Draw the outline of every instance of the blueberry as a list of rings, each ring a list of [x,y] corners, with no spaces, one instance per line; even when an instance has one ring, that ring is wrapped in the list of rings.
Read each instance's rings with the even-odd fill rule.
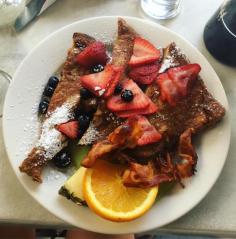
[[[123,89],[122,85],[121,84],[117,84],[115,88],[114,93],[116,95],[120,94]]]
[[[98,73],[104,70],[104,66],[100,64],[96,64],[98,65],[94,65],[92,68],[92,73]]]
[[[89,126],[90,118],[88,115],[80,115],[77,119],[79,123],[79,128],[81,129],[85,129]]]
[[[89,99],[82,102],[81,106],[83,106],[83,108],[86,114],[90,116],[90,117],[96,112],[98,104],[98,102],[96,98],[92,98],[94,99]]]
[[[75,119],[78,119],[79,116],[84,114],[84,110],[80,108],[76,108],[74,111],[74,115]]]
[[[47,99],[44,99],[40,102],[38,110],[39,114],[45,114],[46,113],[48,108],[49,102]]]
[[[147,85],[141,84],[139,86],[142,91],[145,92],[147,88]]]
[[[55,89],[54,88],[50,86],[46,86],[43,93],[44,96],[51,97],[52,96]]]
[[[49,86],[55,89],[59,81],[59,80],[56,76],[52,76],[49,78],[48,85]]]
[[[84,88],[81,88],[80,91],[80,95],[82,99],[87,99],[92,97],[93,96],[91,92],[88,90]]]
[[[85,131],[85,129],[79,129],[78,136],[79,139],[82,137]]]
[[[62,150],[54,156],[53,161],[53,162],[55,165],[57,167],[62,169],[68,167],[71,163],[72,161],[71,156],[67,150],[65,149]]]
[[[132,91],[130,90],[124,89],[126,90],[122,91],[121,95],[121,99],[125,101],[126,102],[131,102],[133,100],[134,96]]]
[[[79,48],[80,50],[84,50],[84,49],[86,46],[80,42],[75,42],[75,47]]]

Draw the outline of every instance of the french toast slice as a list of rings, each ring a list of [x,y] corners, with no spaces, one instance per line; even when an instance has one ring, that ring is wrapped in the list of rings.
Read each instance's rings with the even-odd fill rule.
[[[199,75],[189,94],[185,98],[181,99],[175,107],[171,106],[166,102],[161,101],[160,96],[160,90],[157,84],[155,82],[147,88],[146,91],[147,96],[158,106],[158,112],[148,116],[150,122],[162,135],[162,140],[157,143],[136,148],[129,152],[133,157],[140,158],[153,158],[159,152],[165,150],[169,151],[174,149],[178,141],[181,134],[187,129],[192,128],[193,130],[193,135],[196,134],[203,129],[214,125],[223,118],[225,111],[224,107],[216,100],[213,97],[209,92],[200,76]],[[164,51],[164,55],[161,69],[160,67],[161,74],[172,67],[181,66],[189,63],[187,58],[174,43],[172,43],[166,47]]]
[[[105,138],[119,126],[124,120],[118,117],[113,113],[106,108],[106,104],[105,100],[100,100],[97,111],[96,111],[92,120],[89,127],[79,142],[80,145],[91,145]],[[137,34],[121,17],[118,21],[118,33],[117,38],[113,45],[112,56],[112,60],[111,64],[123,67],[124,71],[125,72],[129,61],[132,55],[133,51],[134,39]],[[125,74],[124,73],[123,78]]]
[[[225,110],[223,106],[215,99],[213,97],[207,89],[203,81],[199,75],[191,89],[189,93],[185,98],[181,99],[175,107],[170,106],[167,102],[161,101],[160,97],[160,92],[159,88],[157,84],[153,84],[147,88],[146,93],[158,107],[158,113],[153,114],[148,117],[151,123],[157,128],[158,128],[159,132],[168,137],[178,136],[183,133],[187,129],[192,127],[197,134],[201,129],[213,125],[219,121],[225,114]],[[181,53],[175,43],[171,43],[166,49],[166,56],[163,61],[164,63],[166,58],[170,58],[174,66],[181,66],[189,63],[185,55]]]
[[[68,140],[62,133],[55,129],[56,124],[64,123],[73,118],[73,112],[80,102],[80,90],[81,86],[79,76],[86,74],[87,70],[78,65],[75,61],[75,56],[80,53],[81,49],[77,46],[80,44],[84,46],[88,46],[95,41],[95,39],[85,34],[79,33],[74,33],[73,38],[73,46],[68,50],[67,58],[62,68],[60,80],[51,99],[46,115],[42,123],[40,136],[35,146],[28,155],[19,168],[21,172],[23,172],[31,176],[34,181],[42,182],[41,175],[44,166],[60,151],[67,145]]]

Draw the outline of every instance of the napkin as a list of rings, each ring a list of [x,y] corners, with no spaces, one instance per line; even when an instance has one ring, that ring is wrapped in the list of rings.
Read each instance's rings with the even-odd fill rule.
[[[38,15],[39,15],[44,11],[55,2],[57,1],[55,0],[46,0],[41,9],[41,10]]]
[[[34,19],[41,14],[57,0],[32,0],[28,2],[22,14],[18,17],[17,18],[15,22],[14,27],[16,31],[20,31],[21,30],[26,26]]]

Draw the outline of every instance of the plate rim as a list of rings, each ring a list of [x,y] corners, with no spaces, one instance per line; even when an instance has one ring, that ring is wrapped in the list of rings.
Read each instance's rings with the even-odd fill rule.
[[[184,210],[176,217],[160,226],[156,227],[147,227],[145,230],[137,228],[135,231],[128,231],[122,232],[118,230],[114,232],[114,234],[135,233],[139,233],[156,229],[164,226],[171,223],[184,215],[189,212],[205,198],[215,184],[219,177],[222,171],[226,161],[231,141],[231,125],[230,112],[228,100],[223,86],[219,77],[215,71],[211,64],[203,54],[189,41],[178,33],[159,24],[148,20],[136,17],[117,15],[119,16],[103,16],[93,17],[87,18],[73,22],[62,27],[53,32],[43,39],[32,48],[24,58],[17,68],[13,76],[13,80],[10,84],[9,89],[14,83],[16,78],[22,67],[25,63],[38,48],[55,34],[62,32],[66,29],[78,24],[86,22],[94,21],[98,19],[115,19],[122,18],[128,21],[131,20],[136,21],[141,23],[143,22],[151,25],[154,27],[162,29],[165,31],[175,35],[184,42],[196,51],[201,57],[204,61],[208,63],[215,75],[217,79],[216,79],[221,86],[226,101],[224,106],[226,109],[226,115],[225,117],[228,122],[227,128],[227,145],[225,149],[224,160],[215,179],[212,182],[206,193],[202,194],[201,199],[192,204],[192,206]],[[40,204],[44,208],[61,220],[67,223],[70,223],[78,228],[78,225],[74,223],[65,220],[54,212],[49,206],[45,206],[37,197],[27,186],[22,179],[17,174],[14,167],[12,160],[10,158],[10,154],[6,142],[7,134],[6,130],[7,118],[6,114],[7,108],[7,104],[10,90],[8,91],[5,99],[3,110],[2,124],[3,128],[3,140],[7,155],[9,161],[12,168],[17,179],[34,200]],[[89,227],[80,227],[80,228],[100,233],[109,234],[112,232],[97,229],[99,230],[94,230]]]

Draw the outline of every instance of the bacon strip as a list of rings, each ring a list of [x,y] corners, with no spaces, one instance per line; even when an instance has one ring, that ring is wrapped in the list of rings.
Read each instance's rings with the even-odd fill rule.
[[[171,156],[168,152],[165,158],[157,158],[156,162],[150,161],[147,165],[143,165],[136,163],[130,162],[129,169],[125,170],[123,177],[123,182],[125,186],[134,187],[150,187],[157,186],[162,183],[165,182],[177,181],[180,182],[181,178],[189,177],[193,175],[197,159],[197,155],[195,151],[191,141],[191,137],[194,131],[191,127],[185,131],[180,137],[178,151],[178,155],[180,158],[175,164]]]
[[[41,127],[42,130],[38,140],[33,149],[32,149],[19,167],[20,171],[32,177],[33,180],[40,183],[42,182],[41,174],[43,169],[54,156],[67,145],[68,139],[64,135],[59,132],[55,133],[55,123],[52,123],[56,120],[51,120],[61,107],[65,107],[69,112],[65,115],[69,117],[80,102],[80,90],[81,86],[79,76],[86,74],[86,70],[78,65],[74,60],[75,56],[82,51],[77,46],[78,43],[82,44],[86,46],[90,45],[95,39],[85,34],[79,33],[74,33],[73,38],[73,46],[69,49],[66,60],[61,71],[61,75],[60,80],[51,99],[47,112]],[[65,123],[64,119],[59,117],[59,122],[58,120],[56,124]],[[49,137],[51,139],[49,143],[44,139]]]
[[[146,165],[142,165],[137,163],[130,163],[130,167],[124,172],[123,177],[123,182],[125,186],[134,187],[142,187],[147,188],[160,185],[161,183],[165,182],[178,181],[178,175],[171,158],[168,152],[165,159],[162,159],[164,158],[159,159],[158,158],[156,162],[152,161],[148,161],[150,162]]]
[[[137,119],[132,119],[134,120],[129,120],[129,124],[124,124],[115,129],[115,131],[111,133],[108,137],[108,138],[93,145],[92,149],[90,150],[88,154],[83,160],[81,163],[82,166],[89,168],[93,166],[97,159],[102,158],[106,158],[109,154],[115,151],[121,151],[126,148],[134,148],[137,144],[138,140],[141,136],[143,134],[142,129],[138,123]]]
[[[155,174],[155,169],[156,171],[154,164],[150,161],[147,165],[143,165],[136,163],[130,163],[130,168],[126,170],[125,171],[123,175],[123,182],[125,186],[132,187],[142,187],[146,188],[156,186],[164,182],[169,182],[173,180],[173,177],[168,175],[168,174],[161,173]]]
[[[181,178],[189,177],[193,175],[195,170],[195,168],[197,161],[197,155],[191,141],[191,137],[194,132],[194,129],[192,128],[188,128],[182,135],[181,133],[178,150],[178,154],[181,159],[179,163],[177,165],[178,172]]]

